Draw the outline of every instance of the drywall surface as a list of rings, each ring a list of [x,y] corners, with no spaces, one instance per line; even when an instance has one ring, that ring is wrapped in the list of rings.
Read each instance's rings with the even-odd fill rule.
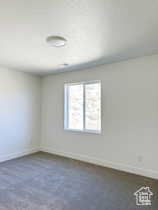
[[[34,76],[24,73],[6,69],[4,68],[0,68],[0,161],[2,161],[16,157],[36,151],[39,147],[40,131],[40,104],[41,100],[40,96],[41,94],[40,81],[39,77]]]
[[[158,154],[157,150],[158,146],[158,56],[154,55],[113,64],[100,66],[96,68],[80,71],[63,73],[56,75],[50,75],[43,78],[42,83],[42,135],[41,150],[50,152],[75,158],[123,170],[156,178],[158,178]],[[86,81],[90,80],[101,80],[102,90],[102,131],[101,135],[93,134],[77,133],[64,130],[64,83]]]

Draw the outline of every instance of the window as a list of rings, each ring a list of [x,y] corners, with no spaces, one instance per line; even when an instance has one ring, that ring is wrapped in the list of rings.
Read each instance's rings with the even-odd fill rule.
[[[90,82],[86,82],[67,84],[65,86],[65,115],[64,126],[66,130],[70,130],[86,132],[100,133],[101,131],[101,83],[98,81],[92,81]]]

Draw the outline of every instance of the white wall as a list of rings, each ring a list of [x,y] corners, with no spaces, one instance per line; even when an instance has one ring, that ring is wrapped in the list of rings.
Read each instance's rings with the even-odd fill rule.
[[[42,136],[41,149],[47,151],[96,163],[148,176],[158,178],[158,151],[158,56],[150,56],[103,66],[92,69],[47,76],[42,80]],[[102,84],[102,135],[75,133],[63,130],[64,102],[64,82],[73,82],[84,81],[87,80],[101,80]]]
[[[0,67],[0,161],[6,160],[15,157],[35,151],[39,148],[40,130],[40,98],[40,77],[33,76],[23,73],[5,69]]]

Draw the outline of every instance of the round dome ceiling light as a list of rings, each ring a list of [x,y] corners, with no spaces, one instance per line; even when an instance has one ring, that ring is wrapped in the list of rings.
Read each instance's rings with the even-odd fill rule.
[[[65,64],[62,64],[59,66],[63,68],[69,66],[69,64],[67,63],[63,63]]]
[[[46,40],[46,41],[50,46],[57,47],[61,47],[65,46],[65,45],[67,41],[64,37],[56,36],[48,36]]]

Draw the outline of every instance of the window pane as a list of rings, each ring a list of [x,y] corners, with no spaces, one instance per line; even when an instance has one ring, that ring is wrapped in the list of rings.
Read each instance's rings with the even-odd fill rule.
[[[76,129],[83,130],[83,85],[71,85],[73,86],[69,86],[69,112],[68,116],[69,128],[72,129]]]
[[[86,84],[85,87],[85,108],[86,112],[85,117],[85,128],[88,130],[93,130],[100,131],[101,129],[101,88],[100,83],[96,83],[94,84]]]

